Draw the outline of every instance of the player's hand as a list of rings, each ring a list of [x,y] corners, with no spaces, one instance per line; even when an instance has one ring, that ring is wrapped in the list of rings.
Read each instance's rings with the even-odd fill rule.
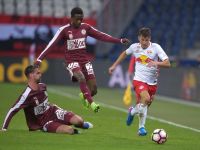
[[[121,41],[121,43],[126,45],[130,44],[130,40],[126,38],[122,38]]]
[[[156,61],[150,61],[147,65],[147,67],[157,67],[158,65]]]
[[[96,113],[97,112],[99,111],[100,107],[100,105],[95,103],[96,102],[92,102],[91,105],[92,110]]]
[[[4,128],[0,129],[0,132],[4,132],[8,130],[6,129],[2,129]]]
[[[36,61],[34,64],[34,66],[40,67],[41,62],[40,61]]]
[[[109,74],[112,74],[116,67],[114,66],[111,66],[111,68],[110,66],[108,70]]]

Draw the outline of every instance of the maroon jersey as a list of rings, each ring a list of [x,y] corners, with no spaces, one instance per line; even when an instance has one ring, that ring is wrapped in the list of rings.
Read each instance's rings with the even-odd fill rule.
[[[42,129],[42,128],[44,125],[46,123],[51,120],[56,108],[58,108],[56,106],[52,105],[49,104],[48,100],[48,96],[46,90],[46,85],[42,83],[40,83],[39,86],[39,90],[36,90],[38,91],[33,90],[28,86],[25,90],[17,100],[10,110],[8,112],[5,118],[2,129],[7,129],[10,121],[15,114],[21,109],[24,109],[24,111],[26,119],[27,124],[29,128],[29,130],[33,130]]]
[[[69,63],[74,62],[85,63],[89,61],[90,61],[91,58],[89,54],[87,54],[86,49],[86,40],[87,36],[90,36],[99,40],[109,42],[115,43],[119,43],[122,41],[109,35],[99,31],[88,24],[82,22],[79,28],[75,28],[70,24],[68,24],[59,28],[59,29],[53,38],[49,43],[47,46],[37,59],[37,61],[41,62],[44,57],[52,50],[52,48],[58,41],[63,40],[64,40],[65,48],[65,54],[66,62]]]

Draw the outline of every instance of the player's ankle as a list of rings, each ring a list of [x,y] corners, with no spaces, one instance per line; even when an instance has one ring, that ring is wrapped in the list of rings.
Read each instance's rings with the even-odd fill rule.
[[[74,130],[73,134],[80,134],[79,130],[75,129]]]

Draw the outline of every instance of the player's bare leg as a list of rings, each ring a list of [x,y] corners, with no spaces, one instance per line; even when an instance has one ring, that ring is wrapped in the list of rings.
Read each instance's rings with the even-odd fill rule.
[[[100,106],[94,102],[93,101],[90,89],[89,89],[87,84],[86,81],[86,80],[82,72],[80,71],[76,71],[78,72],[74,72],[74,75],[75,77],[78,81],[80,85],[80,88],[82,93],[79,94],[79,95],[81,98],[82,102],[87,109],[89,107],[89,103],[91,107],[94,112],[98,112],[100,108]],[[93,93],[97,92],[96,91],[94,88]],[[86,99],[87,101],[84,100]],[[95,82],[96,84],[96,81]]]
[[[153,94],[150,98],[150,100],[151,101],[147,102],[148,107],[150,107],[151,104],[154,99],[154,95]]]
[[[81,92],[83,93],[80,95],[79,96],[85,99],[87,99],[87,100],[85,103],[83,100],[83,103],[85,107],[89,107],[89,103],[91,104],[93,101],[93,99],[92,99],[90,91],[88,87],[87,88],[86,80],[82,72],[81,71],[78,71],[74,72],[73,76],[78,80]]]
[[[92,123],[88,122],[84,122],[84,120],[82,119],[83,118],[77,115],[74,115],[70,120],[70,124],[74,125],[74,126],[79,128],[86,129],[93,128],[93,127]]]
[[[91,79],[87,81],[87,84],[91,92],[91,95],[92,97],[96,95],[97,93],[97,88],[96,79]],[[92,105],[91,103],[91,108],[94,110],[99,111],[100,107],[100,105],[95,103],[93,103]]]
[[[75,129],[70,126],[66,125],[61,125],[56,129],[56,133],[60,133],[73,134],[78,134],[78,130]]]
[[[90,79],[87,81],[87,85],[90,90],[91,94],[92,97],[96,95],[97,93],[97,88],[96,79]]]
[[[150,101],[151,98],[148,92],[148,91],[145,90],[140,93],[141,101],[142,104],[147,105]]]

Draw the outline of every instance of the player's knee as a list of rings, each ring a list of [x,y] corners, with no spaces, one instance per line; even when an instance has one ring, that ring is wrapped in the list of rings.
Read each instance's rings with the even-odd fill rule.
[[[84,74],[80,71],[76,72],[75,71],[73,76],[79,81],[77,82],[86,82]]]
[[[84,75],[81,73],[77,73],[75,76],[78,81],[81,82],[86,82]]]
[[[147,106],[151,101],[151,99],[149,95],[147,95],[143,97],[143,101]]]
[[[81,127],[82,126],[84,121],[83,120],[80,116],[78,120],[77,118],[77,125]]]
[[[71,123],[77,127],[82,127],[84,122],[85,121],[81,118],[83,117],[81,117],[77,115],[75,116],[74,117]]]

